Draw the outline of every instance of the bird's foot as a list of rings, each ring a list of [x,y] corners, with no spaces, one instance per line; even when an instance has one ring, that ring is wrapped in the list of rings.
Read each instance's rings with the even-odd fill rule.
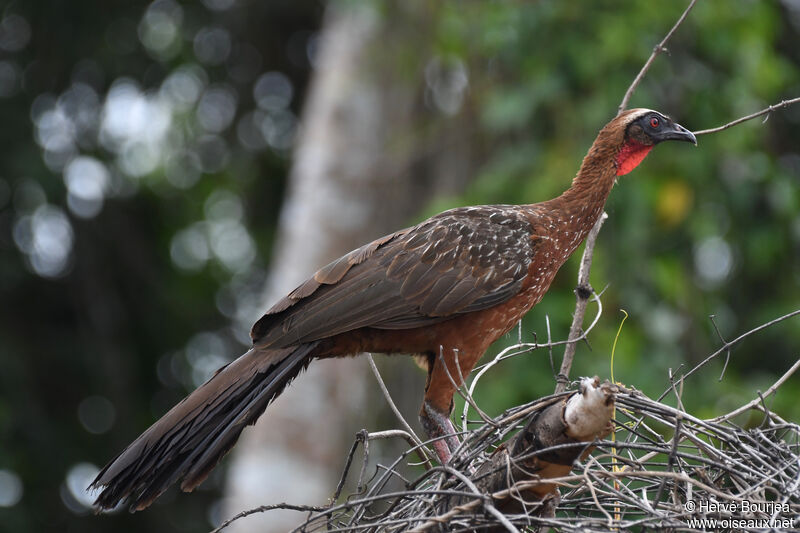
[[[453,452],[460,446],[460,442],[456,434],[456,430],[448,416],[436,409],[425,400],[420,415],[420,421],[429,438],[433,440],[432,445],[442,465],[449,464]]]

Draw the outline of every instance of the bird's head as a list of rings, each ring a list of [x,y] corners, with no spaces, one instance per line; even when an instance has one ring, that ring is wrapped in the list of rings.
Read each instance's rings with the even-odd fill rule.
[[[617,176],[626,174],[633,170],[645,157],[654,146],[663,141],[673,140],[690,142],[696,145],[697,141],[694,134],[668,117],[654,110],[638,108],[626,111],[617,116],[606,128],[616,134],[619,150],[616,159]]]

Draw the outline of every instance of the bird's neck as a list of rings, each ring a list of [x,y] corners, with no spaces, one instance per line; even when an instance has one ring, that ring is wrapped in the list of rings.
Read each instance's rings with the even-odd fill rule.
[[[619,144],[612,142],[601,133],[585,157],[582,164],[569,189],[558,197],[542,204],[557,220],[558,225],[566,227],[570,232],[577,232],[580,244],[602,213],[609,194],[617,178],[618,158],[620,150],[615,147]]]

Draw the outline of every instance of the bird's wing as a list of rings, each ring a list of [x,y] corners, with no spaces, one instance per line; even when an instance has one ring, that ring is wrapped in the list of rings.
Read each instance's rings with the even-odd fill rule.
[[[453,209],[431,218],[415,226],[384,237],[355,250],[326,266],[270,309],[252,328],[251,334],[254,344],[266,347],[283,347],[324,338],[363,327],[386,329],[407,329],[440,322],[459,314],[480,310],[502,303],[519,292],[536,248],[530,221],[514,206],[495,205]]]

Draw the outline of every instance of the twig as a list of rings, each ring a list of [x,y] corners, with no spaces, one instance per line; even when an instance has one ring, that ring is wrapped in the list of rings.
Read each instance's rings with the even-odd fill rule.
[[[359,443],[366,440],[366,430],[362,430],[357,433],[356,437],[347,456],[344,469],[333,495],[331,499],[331,505],[337,501],[345,484],[353,459]],[[360,482],[357,490],[361,493]]]
[[[454,360],[460,383],[456,382],[447,365],[443,355],[444,347],[440,344],[439,356],[439,360],[456,392],[465,400],[464,425],[466,425],[466,406],[469,405],[473,407],[485,423],[494,424],[494,420],[485,413],[477,404],[473,398],[471,389],[467,389],[463,373],[460,366],[459,359],[459,353],[458,349],[454,349]]]
[[[372,440],[383,439],[400,438],[404,439],[411,447],[418,446],[412,435],[405,431],[397,429],[387,430],[367,433],[367,439]]]
[[[452,467],[444,466],[443,468],[447,473],[456,477],[472,491],[474,492],[476,496],[482,498],[484,509],[490,514],[496,518],[500,524],[504,526],[506,530],[512,533],[520,533],[518,529],[493,505],[491,497],[482,494],[474,483],[462,473]]]
[[[210,533],[218,533],[229,526],[233,522],[250,515],[277,509],[314,512],[320,512],[325,510],[326,507],[305,505],[298,505],[283,503],[278,504],[265,505],[243,511],[225,521],[218,527],[211,531]]]
[[[682,416],[676,416],[675,432],[672,441],[672,446],[668,458],[667,467],[667,471],[671,471],[677,459],[678,444],[682,441],[681,432]],[[654,511],[657,510],[668,478],[663,478],[653,501]]]
[[[599,466],[598,458],[590,456],[584,468],[582,476],[584,479],[584,484],[589,490],[593,501],[597,509],[603,513],[607,519],[608,527],[612,527],[614,520],[610,513],[601,505],[597,496],[597,492],[591,479],[589,479],[588,472],[589,468],[594,464]]]
[[[553,354],[552,339],[549,315],[545,315],[546,330],[547,334],[548,353],[549,359],[552,375],[555,381],[557,381],[557,375],[555,369]]]
[[[593,252],[596,240],[600,230],[608,215],[603,212],[587,236],[579,270],[576,292],[576,306],[568,338],[568,342],[566,346],[555,391],[556,393],[563,392],[568,384],[570,371],[578,340],[581,335],[581,328],[588,300],[593,291],[588,282],[593,256]]]
[[[772,105],[755,113],[742,117],[719,127],[701,130],[692,132],[695,136],[719,132],[746,121],[750,120],[796,103],[800,102],[800,96],[789,100],[784,100],[777,104]]]
[[[367,358],[371,369],[390,407],[407,432],[413,439],[417,447],[417,451],[422,459],[430,469],[431,465],[427,451],[418,437],[405,419],[393,400],[378,370],[371,353],[367,353]]]
[[[659,44],[655,46],[650,56],[627,90],[618,108],[618,114],[625,110],[633,93],[651,66],[653,62],[658,55],[666,50],[665,45],[677,29],[683,22],[688,14],[695,4],[697,0],[692,0],[677,21],[664,38]]]
[[[800,309],[798,309],[760,325],[740,335],[731,341],[726,343],[716,351],[711,354],[683,375],[681,379],[686,379],[713,359],[723,352],[728,350],[749,336],[757,332],[767,328],[775,324],[795,316],[800,315]],[[671,389],[667,388],[657,399],[658,402],[665,397]]]
[[[509,347],[503,350],[496,355],[493,360],[485,365],[476,373],[467,390],[470,397],[473,397],[475,389],[481,377],[489,370],[498,363],[503,360],[503,356],[517,347],[515,346],[527,346],[529,345],[520,343],[519,345]],[[465,433],[468,429],[467,425],[468,421],[468,413],[470,405],[468,402],[465,402],[462,414],[462,426]],[[537,345],[533,344],[530,349],[536,349]]]
[[[723,422],[731,419],[740,414],[745,412],[750,409],[756,407],[762,400],[764,396],[769,396],[775,392],[780,386],[800,368],[800,359],[798,359],[790,369],[786,371],[780,379],[779,379],[764,393],[757,398],[746,404],[724,415],[711,419],[712,422]]]
[[[711,314],[709,318],[719,338],[723,345],[727,344],[727,342],[721,333],[716,323],[715,319],[715,315]],[[724,376],[731,357],[731,350],[727,348],[726,353],[726,358],[724,363],[723,368],[718,379],[721,382]]]

